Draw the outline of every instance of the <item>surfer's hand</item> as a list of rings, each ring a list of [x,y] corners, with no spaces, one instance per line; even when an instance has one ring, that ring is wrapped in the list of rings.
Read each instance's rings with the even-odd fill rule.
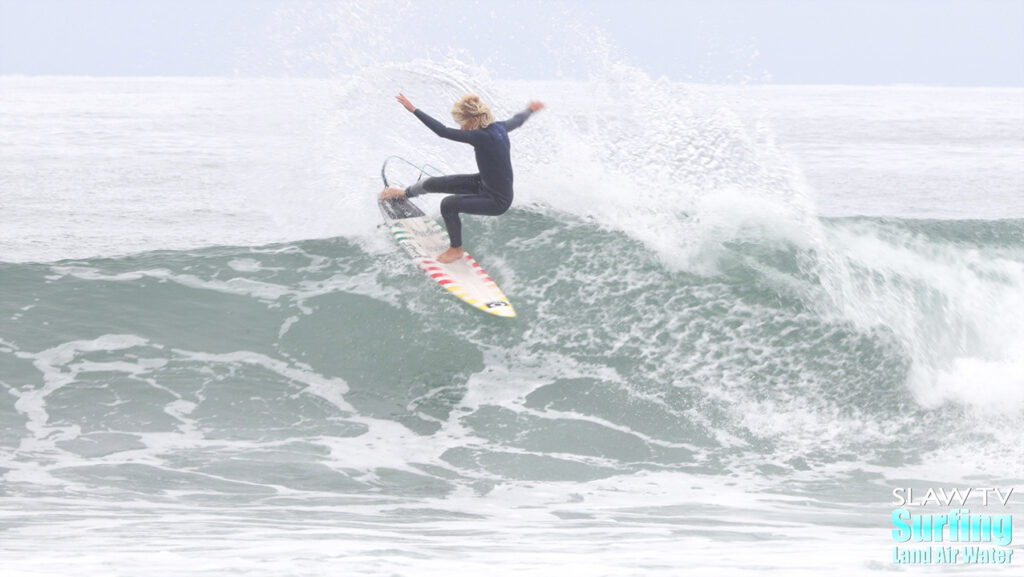
[[[409,112],[415,112],[416,108],[404,95],[400,93],[396,98]]]
[[[405,198],[406,196],[404,189],[392,188],[385,188],[381,193],[380,197],[383,199],[392,199]]]
[[[544,104],[540,101],[532,101],[529,103],[529,107],[532,112],[536,112],[544,108]]]

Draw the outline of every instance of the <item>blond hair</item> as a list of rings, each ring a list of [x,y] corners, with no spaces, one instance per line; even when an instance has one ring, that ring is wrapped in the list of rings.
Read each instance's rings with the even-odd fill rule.
[[[455,120],[460,126],[472,119],[478,119],[478,128],[485,128],[490,124],[494,122],[494,116],[488,107],[482,103],[477,95],[473,94],[466,94],[453,106],[452,115]]]

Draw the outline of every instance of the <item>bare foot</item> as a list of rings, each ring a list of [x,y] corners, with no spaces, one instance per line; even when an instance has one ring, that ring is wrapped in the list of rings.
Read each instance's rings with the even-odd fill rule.
[[[383,199],[397,199],[406,197],[404,189],[392,188],[389,187],[384,189],[381,193],[380,197]]]
[[[451,247],[436,258],[437,261],[444,264],[448,264],[460,259],[464,256],[464,251],[462,247]]]

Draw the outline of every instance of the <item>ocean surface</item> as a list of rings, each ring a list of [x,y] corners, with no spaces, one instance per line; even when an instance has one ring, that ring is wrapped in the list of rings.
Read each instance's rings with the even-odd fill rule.
[[[503,82],[450,62],[377,66],[334,80],[0,77],[0,576],[558,575],[562,576],[1020,574],[1024,553],[1019,529],[1012,565],[903,567],[893,563],[893,488],[1016,487],[1009,506],[976,510],[1024,516],[1024,88],[706,86],[655,80],[627,67],[612,67],[587,81]],[[464,217],[466,246],[507,292],[519,315],[515,320],[490,318],[448,296],[411,264],[382,227],[375,201],[383,158],[393,154],[449,172],[474,171],[472,151],[437,138],[393,100],[398,91],[441,120],[462,92],[477,91],[504,118],[538,98],[548,106],[512,135],[517,202],[502,218]],[[439,194],[422,203],[437,216]]]

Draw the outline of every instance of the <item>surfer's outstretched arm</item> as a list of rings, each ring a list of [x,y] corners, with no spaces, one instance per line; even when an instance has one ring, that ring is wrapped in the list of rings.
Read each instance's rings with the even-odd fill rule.
[[[403,94],[399,94],[396,98],[407,110],[411,112],[425,124],[430,129],[439,136],[455,141],[473,144],[482,136],[474,130],[461,130],[448,127],[414,106]]]
[[[517,114],[504,122],[507,131],[512,131],[520,126],[530,117],[532,113],[540,110],[545,106],[541,101],[531,101],[528,108]]]
[[[416,109],[414,115],[438,136],[454,141],[472,144],[480,139],[482,135],[479,131],[456,129],[446,126],[429,115],[420,109]]]
[[[410,112],[416,112],[416,107],[400,92],[395,98]]]

